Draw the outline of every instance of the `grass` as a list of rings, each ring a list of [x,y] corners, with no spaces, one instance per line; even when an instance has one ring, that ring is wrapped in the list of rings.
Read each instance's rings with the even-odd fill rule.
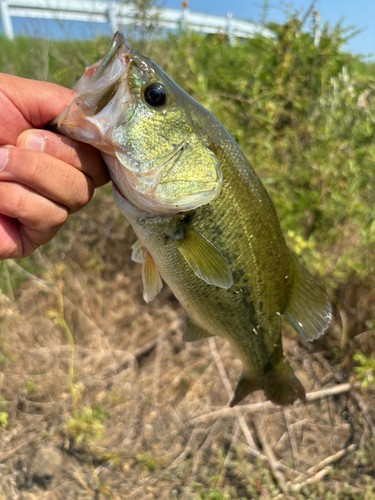
[[[55,239],[26,259],[0,263],[0,437],[2,441],[0,491],[7,498],[16,498],[20,490],[26,499],[55,492],[64,498],[204,499],[217,500],[259,498],[374,499],[374,445],[375,257],[374,173],[375,169],[375,66],[341,51],[347,33],[340,27],[324,27],[319,47],[314,46],[314,32],[292,15],[284,25],[273,26],[278,36],[273,40],[256,37],[230,47],[225,36],[176,35],[147,44],[143,50],[165,68],[183,88],[214,113],[234,136],[264,182],[276,206],[288,244],[327,289],[337,309],[329,334],[314,344],[305,344],[284,328],[284,348],[308,392],[349,381],[360,384],[346,393],[283,410],[224,411],[228,401],[225,382],[217,369],[208,341],[183,345],[180,335],[184,312],[166,287],[150,305],[142,302],[140,267],[130,260],[133,232],[113,203],[109,187],[100,188],[88,207],[71,217]],[[106,38],[85,42],[52,42],[20,37],[11,42],[0,38],[0,70],[29,78],[46,79],[72,88],[86,66],[102,57],[109,47]],[[230,345],[218,338],[216,346],[232,388],[242,369]],[[40,450],[49,449],[48,472]],[[256,393],[245,402],[262,402],[262,396]]]

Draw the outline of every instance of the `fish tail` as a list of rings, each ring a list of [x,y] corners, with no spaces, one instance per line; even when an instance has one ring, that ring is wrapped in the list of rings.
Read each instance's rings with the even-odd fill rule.
[[[276,367],[263,376],[259,377],[249,376],[245,373],[243,373],[237,385],[234,397],[230,403],[230,407],[237,405],[244,397],[257,390],[263,390],[267,398],[277,405],[292,405],[298,398],[305,403],[305,391],[302,385],[294,373],[288,361],[283,357]]]

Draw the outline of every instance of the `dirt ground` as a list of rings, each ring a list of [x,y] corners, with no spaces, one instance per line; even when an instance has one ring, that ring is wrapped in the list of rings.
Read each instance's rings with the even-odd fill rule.
[[[141,267],[130,260],[131,246],[135,238],[129,225],[114,205],[109,191],[106,187],[85,210],[71,218],[55,240],[25,261],[5,261],[0,268],[0,388],[0,499],[132,499],[136,500],[191,499],[313,498],[375,499],[375,389],[362,390],[353,370],[352,354],[361,347],[368,352],[375,352],[375,339],[359,324],[350,324],[351,336],[343,339],[338,314],[326,336],[315,343],[306,343],[289,329],[284,330],[284,351],[309,394],[307,403],[281,409],[266,401],[262,393],[251,395],[238,407],[230,409],[228,403],[241,372],[241,363],[229,343],[217,338],[186,344],[181,341],[184,312],[167,287],[148,305],[142,300]],[[350,320],[356,316],[354,301],[349,298],[343,315]]]

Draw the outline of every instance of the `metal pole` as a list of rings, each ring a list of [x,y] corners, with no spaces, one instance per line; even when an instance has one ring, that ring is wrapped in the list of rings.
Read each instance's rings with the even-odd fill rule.
[[[182,1],[182,6],[183,10],[182,14],[181,25],[182,31],[183,31],[187,32],[189,28],[189,24],[188,17],[189,13],[188,2],[184,1],[183,3]]]
[[[118,19],[117,15],[118,11],[118,6],[113,3],[109,3],[108,8],[108,13],[107,11],[108,16],[108,20],[112,34],[114,34],[117,30],[118,32]]]
[[[233,31],[233,19],[232,21],[233,14],[230,12],[228,12],[226,16],[227,18],[227,33],[229,41],[230,46],[234,46],[235,42],[235,39]]]
[[[14,35],[11,17],[9,13],[8,6],[6,0],[0,0],[0,11],[2,23],[4,34],[6,38],[12,40],[14,39]]]

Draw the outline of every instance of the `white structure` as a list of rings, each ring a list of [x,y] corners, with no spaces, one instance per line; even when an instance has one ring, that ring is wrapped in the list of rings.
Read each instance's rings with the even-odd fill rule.
[[[35,19],[41,19],[92,22],[109,24],[112,32],[116,31],[119,25],[134,25],[136,17],[136,12],[133,6],[107,1],[97,0],[0,0],[0,11],[4,33],[7,38],[13,39],[14,35],[12,23],[12,17],[19,17]],[[233,18],[229,12],[225,18],[221,17],[190,12],[186,7],[182,11],[171,9],[158,8],[149,13],[151,17],[154,13],[158,15],[157,25],[161,28],[172,30],[188,28],[193,31],[204,33],[226,32],[232,44],[235,37],[246,38],[251,37],[258,33],[270,38],[274,36],[272,32],[253,23]]]

